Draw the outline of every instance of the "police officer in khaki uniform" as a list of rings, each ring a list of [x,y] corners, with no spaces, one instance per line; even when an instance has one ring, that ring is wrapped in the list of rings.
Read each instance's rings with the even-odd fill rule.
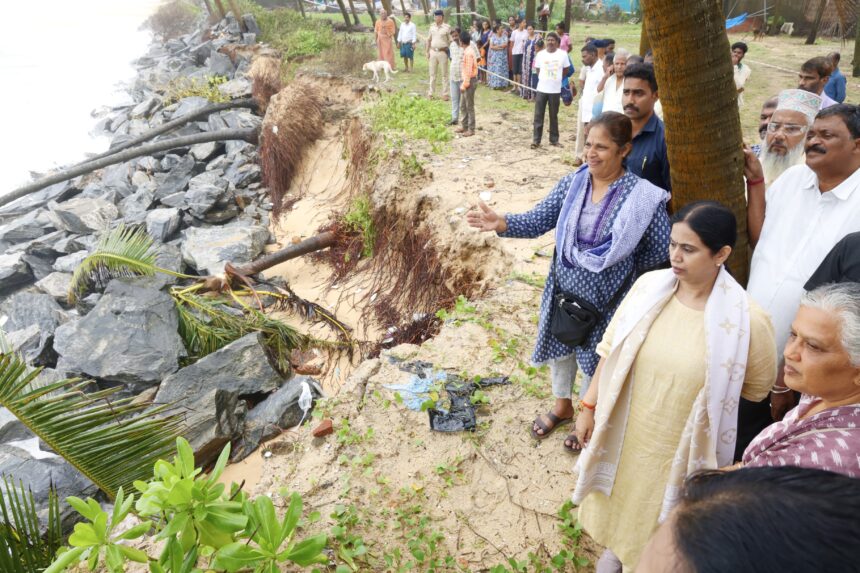
[[[427,56],[429,60],[430,82],[428,97],[433,97],[434,90],[437,77],[441,77],[441,89],[439,93],[443,94],[443,99],[447,101],[449,97],[447,93],[449,88],[448,73],[448,47],[453,40],[452,31],[449,25],[444,22],[444,14],[442,10],[436,10],[434,14],[435,22],[430,26],[427,43]]]

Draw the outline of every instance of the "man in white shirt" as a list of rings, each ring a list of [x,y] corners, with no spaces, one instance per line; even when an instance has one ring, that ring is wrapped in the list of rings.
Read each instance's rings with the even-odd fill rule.
[[[742,62],[742,61],[748,50],[748,46],[743,42],[736,42],[731,47],[731,57],[733,65],[734,77],[734,81],[736,86],[738,106],[743,108],[743,97],[744,87],[751,74],[751,68]]]
[[[555,32],[550,32],[547,36],[545,42],[546,48],[535,55],[534,66],[538,72],[538,81],[535,98],[534,125],[533,141],[531,145],[532,149],[538,148],[541,143],[543,127],[546,109],[548,104],[550,118],[549,137],[551,146],[559,146],[558,114],[563,75],[570,66],[568,54],[558,49],[560,38]]]
[[[598,56],[598,47],[592,42],[582,48],[581,54],[585,78],[582,83],[581,96],[578,108],[578,120],[575,157],[580,158],[584,150],[585,136],[587,125],[591,120],[592,110],[598,87],[604,75],[602,61]]]
[[[620,113],[624,113],[622,100],[623,90],[623,76],[629,56],[629,52],[621,47],[615,52],[610,75],[605,78],[602,91],[603,95],[603,112],[612,111]]]
[[[526,29],[526,21],[521,19],[517,28],[513,30],[510,37],[510,41],[512,45],[512,63],[513,81],[517,83],[528,83],[521,81],[522,75],[523,59],[525,48],[529,35]],[[518,92],[520,88],[514,84],[510,91],[512,92]]]
[[[748,222],[751,226],[761,225],[761,221],[753,221],[752,217],[764,217],[761,235],[753,255],[748,290],[751,297],[771,315],[776,333],[778,356],[782,354],[806,282],[835,244],[849,233],[860,231],[860,108],[854,105],[840,104],[820,111],[807,134],[805,148],[806,164],[791,167],[765,191],[760,165],[748,159],[744,169],[747,180],[756,183],[748,186],[749,201]],[[783,383],[784,373],[781,364],[770,402],[774,420],[779,420],[794,403]],[[754,209],[754,204],[766,204],[763,211]]]
[[[403,59],[406,73],[414,69],[414,49],[417,42],[417,34],[416,25],[411,20],[411,14],[405,11],[404,16],[404,20],[400,27],[396,41],[397,41],[401,56]]]

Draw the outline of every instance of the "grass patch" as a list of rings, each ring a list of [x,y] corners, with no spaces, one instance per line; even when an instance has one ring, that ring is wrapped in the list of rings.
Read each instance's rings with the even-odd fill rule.
[[[369,111],[373,129],[379,132],[386,132],[400,134],[409,139],[420,139],[432,143],[446,142],[452,139],[452,133],[447,129],[446,124],[450,117],[450,105],[445,102],[430,100],[421,97],[406,95],[402,91],[384,95],[381,101]]]
[[[376,239],[376,233],[370,200],[367,196],[362,195],[355,198],[352,203],[349,210],[344,217],[344,222],[352,232],[361,233],[363,245],[361,255],[367,259],[373,256],[373,249]]]
[[[307,18],[303,18],[300,13],[293,10],[284,8],[269,10],[247,0],[242,0],[241,5],[241,11],[253,13],[261,30],[258,40],[267,43],[282,53],[284,59],[289,60],[309,56],[317,55],[333,45],[334,41],[333,32],[329,21]]]
[[[192,31],[202,12],[201,8],[188,0],[172,0],[160,5],[152,15],[145,21],[143,26],[152,31],[154,35],[165,41],[179,37]]]
[[[328,70],[334,73],[342,75],[361,73],[363,64],[376,59],[376,52],[368,38],[348,36],[342,36],[330,47],[323,52],[320,57]]]

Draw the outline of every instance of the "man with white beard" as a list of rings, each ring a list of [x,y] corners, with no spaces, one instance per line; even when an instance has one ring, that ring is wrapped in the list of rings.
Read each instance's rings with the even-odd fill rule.
[[[820,108],[821,98],[816,94],[797,89],[789,89],[780,92],[776,108],[767,125],[767,132],[759,156],[763,171],[766,189],[789,168],[804,162],[804,143],[806,134]]]

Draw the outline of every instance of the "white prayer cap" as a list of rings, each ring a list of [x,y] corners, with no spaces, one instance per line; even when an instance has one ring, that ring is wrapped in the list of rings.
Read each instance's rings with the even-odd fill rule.
[[[779,93],[776,110],[788,110],[800,112],[806,116],[808,125],[812,125],[815,118],[820,109],[822,99],[819,95],[800,89],[786,89]]]

